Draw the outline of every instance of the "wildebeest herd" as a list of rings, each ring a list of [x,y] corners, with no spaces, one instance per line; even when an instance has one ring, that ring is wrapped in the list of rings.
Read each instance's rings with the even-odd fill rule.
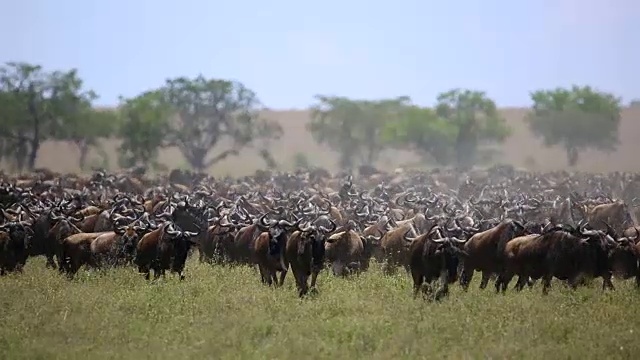
[[[329,276],[351,276],[368,270],[372,258],[381,263],[386,275],[405,268],[413,280],[414,297],[422,292],[427,299],[439,299],[448,294],[449,285],[458,281],[466,292],[476,270],[482,274],[481,289],[494,279],[496,292],[505,292],[512,279],[517,276],[516,292],[542,279],[542,293],[547,294],[553,277],[575,288],[594,278],[602,277],[603,289],[614,289],[612,278],[625,279],[633,278],[640,287],[640,227],[636,227],[635,201],[640,192],[640,175],[628,173],[594,174],[560,172],[536,173],[517,170],[511,167],[496,167],[486,170],[458,171],[452,170],[376,172],[332,175],[321,169],[288,173],[257,172],[254,176],[237,179],[222,179],[181,171],[152,177],[136,172],[107,173],[101,170],[89,176],[55,174],[45,169],[23,176],[0,175],[0,273],[21,272],[29,257],[46,256],[46,266],[71,278],[84,268],[134,267],[153,282],[168,270],[183,280],[186,260],[197,253],[200,261],[214,265],[257,265],[262,283],[281,287],[290,269],[300,298],[316,288],[319,273],[326,268]]]

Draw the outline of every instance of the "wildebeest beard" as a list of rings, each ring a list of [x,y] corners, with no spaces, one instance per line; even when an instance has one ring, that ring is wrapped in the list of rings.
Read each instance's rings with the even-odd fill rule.
[[[325,254],[325,240],[319,240],[318,238],[314,238],[311,242],[311,246],[312,262],[313,267],[318,269],[322,267],[323,265]]]
[[[284,246],[285,238],[286,235],[285,232],[279,229],[273,229],[269,233],[269,256],[276,256],[280,253]]]

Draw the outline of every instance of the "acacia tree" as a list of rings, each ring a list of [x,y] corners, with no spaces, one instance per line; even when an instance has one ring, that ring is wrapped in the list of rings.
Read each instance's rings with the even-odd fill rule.
[[[391,145],[395,147],[414,151],[421,155],[425,159],[430,156],[437,163],[441,165],[446,165],[451,163],[454,153],[454,149],[455,139],[458,133],[458,129],[455,124],[440,117],[431,108],[424,108],[417,106],[408,106],[395,121],[391,121],[386,124],[384,131],[384,139]]]
[[[493,142],[503,142],[510,134],[510,128],[506,125],[506,121],[501,117],[493,100],[487,97],[486,92],[471,90],[454,89],[438,95],[435,111],[438,116],[454,124],[457,130],[454,148],[455,148],[456,162],[458,166],[467,167],[473,165],[476,161],[481,145]]]
[[[574,166],[578,163],[580,151],[589,148],[604,151],[614,151],[618,144],[618,129],[620,121],[620,99],[611,94],[599,91],[587,86],[574,86],[570,89],[560,88],[549,90],[541,90],[531,93],[531,98],[533,102],[532,111],[527,119],[531,131],[537,136],[543,139],[545,146],[562,146],[566,151],[569,165]]]
[[[150,165],[157,168],[157,156],[160,148],[167,145],[166,138],[169,131],[169,122],[171,114],[171,107],[165,102],[163,93],[159,91],[150,91],[130,99],[120,98],[120,105],[118,113],[120,125],[117,133],[122,140],[119,150],[119,164],[123,167],[131,167],[139,165]]]
[[[385,99],[374,101],[354,100],[343,97],[316,95],[317,104],[311,107],[312,120],[307,126],[316,142],[328,145],[340,154],[339,164],[341,168],[351,168],[357,164],[372,165],[378,158],[385,145],[382,134],[385,122],[398,116],[409,101],[409,97],[401,97],[394,99]]]
[[[259,118],[258,112],[260,103],[255,93],[239,82],[215,79],[207,79],[200,75],[193,80],[184,77],[167,80],[166,85],[159,91],[164,95],[164,100],[177,115],[169,124],[169,130],[167,134],[167,145],[177,146],[190,165],[195,169],[201,171],[232,155],[238,155],[241,150],[259,142],[262,146],[260,153],[265,160],[273,165],[273,160],[267,148],[270,140],[279,138],[282,133],[281,127],[276,123]],[[213,156],[208,156],[217,145],[225,149]]]
[[[58,121],[59,125],[55,134],[56,139],[69,142],[76,146],[79,152],[79,165],[80,169],[86,169],[86,163],[89,150],[93,148],[97,150],[105,164],[109,159],[97,140],[111,136],[115,130],[117,121],[115,114],[110,111],[93,109],[92,102],[99,97],[92,91],[83,91],[83,82],[77,75],[76,70],[65,73],[53,73],[51,85],[59,89],[57,99],[54,103],[56,114],[60,114]]]
[[[84,102],[90,101],[94,93],[83,91],[82,84],[75,69],[66,72],[58,71],[50,73],[43,70],[41,66],[26,63],[10,62],[0,68],[0,97],[2,104],[0,115],[3,119],[0,123],[0,135],[5,150],[10,150],[10,156],[18,170],[34,168],[40,146],[45,140],[60,136],[67,120],[75,115]]]

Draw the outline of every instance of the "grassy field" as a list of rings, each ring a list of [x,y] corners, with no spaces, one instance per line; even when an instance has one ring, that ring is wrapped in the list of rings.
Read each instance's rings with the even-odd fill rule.
[[[172,359],[193,358],[239,359],[341,359],[478,358],[637,358],[640,353],[640,312],[637,307],[640,296],[631,282],[617,282],[616,292],[601,293],[599,280],[591,287],[572,292],[556,282],[549,296],[542,297],[539,286],[518,294],[511,292],[504,296],[477,289],[477,276],[469,293],[462,293],[456,283],[450,297],[440,304],[411,299],[410,278],[403,272],[394,277],[384,277],[377,267],[358,278],[338,279],[323,272],[319,278],[319,294],[303,300],[297,298],[292,279],[288,277],[284,289],[274,289],[260,285],[257,271],[249,268],[214,267],[200,264],[193,259],[187,264],[187,280],[181,283],[173,275],[156,284],[148,284],[131,268],[106,273],[81,272],[76,280],[70,282],[45,267],[41,258],[28,262],[24,274],[0,278],[0,359],[107,359],[130,358]]]

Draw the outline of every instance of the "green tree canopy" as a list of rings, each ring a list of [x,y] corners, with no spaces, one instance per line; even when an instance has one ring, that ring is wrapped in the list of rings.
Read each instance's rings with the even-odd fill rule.
[[[216,79],[206,79],[202,75],[192,79],[183,77],[167,80],[166,84],[160,91],[177,116],[171,121],[167,139],[168,145],[177,146],[191,166],[198,170],[203,170],[232,155],[238,155],[240,151],[255,144],[261,144],[260,155],[272,166],[274,161],[267,149],[269,140],[278,139],[282,134],[282,129],[277,123],[261,119],[258,113],[260,103],[255,93],[240,82]],[[220,152],[212,157],[208,156],[216,146],[220,146]]]
[[[510,130],[498,112],[495,103],[482,92],[476,91],[455,89],[438,95],[436,106],[432,109],[415,106],[405,106],[399,117],[385,126],[384,138],[396,147],[415,150],[424,156],[431,156],[439,165],[446,165],[454,163],[460,166],[471,166],[477,161],[478,153],[489,154],[483,145],[502,141],[510,134]]]
[[[559,88],[548,90],[541,90],[531,93],[531,98],[533,102],[532,111],[527,119],[531,131],[537,136],[543,139],[545,146],[561,146],[566,150],[569,166],[575,166],[579,159],[579,151],[589,148],[604,151],[612,151],[616,149],[618,144],[618,129],[620,121],[620,99],[608,93],[598,91],[588,86],[573,86],[569,89]]]
[[[19,170],[26,168],[33,170],[41,144],[48,139],[55,138],[64,138],[68,133],[69,126],[73,126],[84,113],[96,97],[94,92],[84,90],[83,83],[76,70],[47,72],[41,66],[16,62],[9,62],[0,68],[0,119],[0,136],[4,152]]]
[[[311,109],[312,119],[307,128],[318,143],[327,145],[340,154],[340,168],[350,168],[359,164],[372,165],[378,158],[385,145],[382,133],[386,122],[398,117],[409,103],[409,97],[400,97],[393,99],[385,99],[372,101],[360,100],[355,100],[344,97],[316,95],[317,102]]]
[[[451,122],[438,116],[434,110],[417,106],[407,106],[398,118],[387,123],[384,130],[384,139],[389,143],[395,147],[409,149],[415,151],[424,157],[431,156],[438,164],[445,165],[451,162],[454,152],[454,145],[458,132],[457,126]]]
[[[120,125],[118,134],[122,141],[119,150],[119,162],[121,166],[126,167],[145,165],[157,166],[157,156],[160,148],[167,145],[166,138],[169,131],[169,121],[172,113],[170,105],[165,102],[163,93],[159,91],[149,91],[134,98],[128,99],[121,98],[118,112]]]
[[[458,129],[454,145],[457,165],[464,167],[472,166],[476,161],[481,145],[493,142],[502,142],[510,135],[511,131],[506,122],[500,115],[494,101],[487,96],[485,92],[473,90],[454,89],[443,93],[438,96],[435,111],[438,116],[451,122]]]

